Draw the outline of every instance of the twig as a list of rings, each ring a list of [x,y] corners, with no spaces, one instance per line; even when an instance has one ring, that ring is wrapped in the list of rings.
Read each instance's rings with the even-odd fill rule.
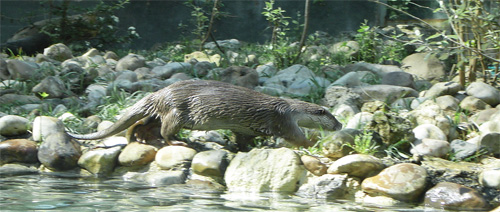
[[[303,50],[302,49],[305,43],[306,36],[308,28],[309,16],[309,4],[310,0],[306,0],[305,3],[304,23],[303,31],[301,37],[301,39],[299,45],[299,49],[297,54],[294,60],[294,62],[297,62]]]

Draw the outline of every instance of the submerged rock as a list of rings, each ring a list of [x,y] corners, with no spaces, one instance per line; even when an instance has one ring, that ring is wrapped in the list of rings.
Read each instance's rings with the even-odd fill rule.
[[[296,194],[303,197],[308,198],[333,199],[343,198],[347,191],[347,175],[331,174],[326,174],[319,177],[315,177],[309,180],[307,183],[302,185],[298,190]]]
[[[425,197],[424,204],[428,207],[432,207],[441,209],[462,210],[485,209],[488,207],[488,204],[482,196],[477,191],[473,189],[459,184],[448,182],[441,182],[426,192]]]
[[[301,164],[300,157],[290,149],[284,148],[278,149],[254,149],[247,153],[243,152],[239,152],[231,162],[228,167],[225,174],[225,181],[229,191],[236,191],[259,192],[269,191],[282,192],[292,192],[296,191],[298,182],[306,174],[306,170]]]

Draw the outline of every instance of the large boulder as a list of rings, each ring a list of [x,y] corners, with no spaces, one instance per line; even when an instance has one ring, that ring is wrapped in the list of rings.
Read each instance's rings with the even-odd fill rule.
[[[0,142],[0,165],[13,162],[30,163],[34,163],[38,161],[37,156],[37,146],[36,142],[25,139],[13,139]]]
[[[500,90],[499,90],[494,87],[483,82],[472,82],[466,89],[467,94],[475,97],[482,100],[490,105],[494,107],[499,104],[500,104]]]
[[[73,140],[64,132],[57,132],[47,136],[42,143],[39,148],[38,155],[38,160],[46,167],[52,170],[56,171],[73,169],[77,167],[77,163],[82,153],[81,154],[80,144]]]
[[[402,66],[403,70],[407,72],[415,75],[419,78],[423,78],[425,80],[430,80],[428,81],[437,80],[445,76],[444,65],[436,57],[432,55],[428,55],[428,53],[416,53],[406,57],[402,61]]]
[[[229,191],[264,192],[264,191],[287,192],[292,192],[296,191],[299,180],[305,176],[306,170],[303,166],[299,155],[287,148],[282,148],[278,149],[254,149],[247,153],[243,152],[239,152],[231,162],[226,171],[224,178]]]

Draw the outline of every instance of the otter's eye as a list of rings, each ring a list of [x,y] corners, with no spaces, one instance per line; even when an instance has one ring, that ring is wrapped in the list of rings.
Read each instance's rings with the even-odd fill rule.
[[[327,112],[323,109],[318,109],[320,110],[316,110],[315,113],[315,114],[320,115],[325,115],[326,113]]]

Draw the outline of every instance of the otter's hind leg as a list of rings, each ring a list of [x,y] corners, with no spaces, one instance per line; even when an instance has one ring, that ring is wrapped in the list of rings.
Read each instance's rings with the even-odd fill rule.
[[[186,143],[181,141],[177,141],[175,137],[178,132],[183,128],[183,126],[181,122],[181,118],[179,112],[175,109],[171,109],[166,115],[161,117],[161,134],[162,136],[169,145],[174,145],[187,146],[187,144]]]

